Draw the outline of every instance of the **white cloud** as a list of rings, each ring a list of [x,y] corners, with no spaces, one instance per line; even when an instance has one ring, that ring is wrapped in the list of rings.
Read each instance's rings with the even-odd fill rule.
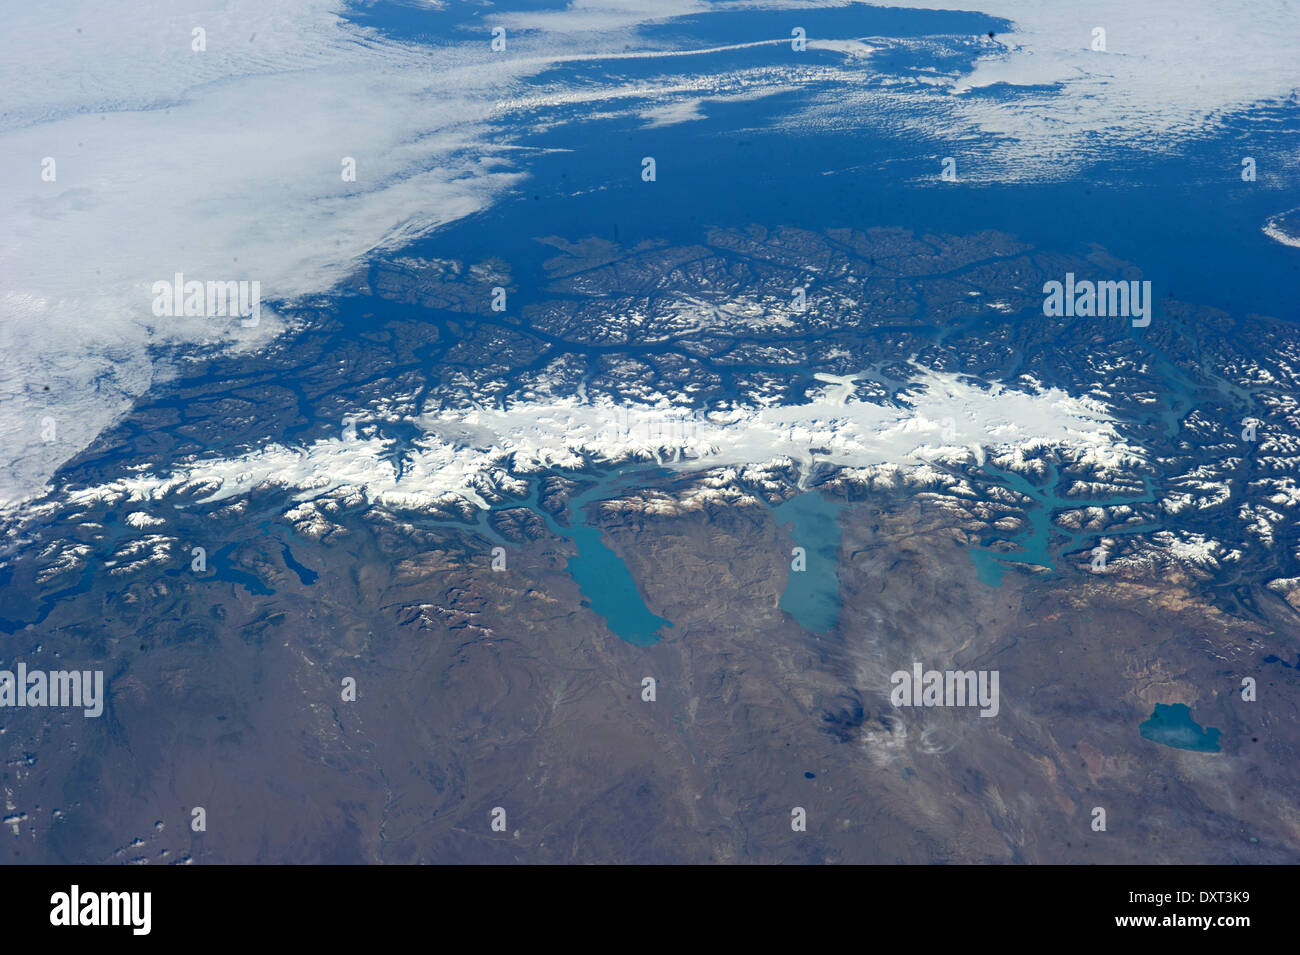
[[[840,84],[820,113],[841,128],[856,114],[881,116],[904,100],[929,97],[924,123],[929,134],[1008,140],[1003,173],[1053,176],[1093,152],[1123,142],[1168,147],[1223,112],[1295,89],[1293,60],[1300,20],[1284,0],[1256,3],[1245,17],[1204,2],[1102,2],[1087,9],[1021,0],[956,0],[1017,22],[1009,52],[990,54],[967,76],[881,88],[858,58],[869,50],[847,38],[810,37],[810,46],[843,53],[846,64],[734,71],[719,77],[707,54],[658,57],[668,72],[639,93],[623,80],[584,90],[572,101],[559,83],[540,90],[525,81],[562,59],[625,56],[639,23],[723,9],[694,0],[579,0],[565,9],[488,16],[481,37],[455,37],[433,49],[390,40],[338,18],[339,0],[138,0],[130,5],[54,0],[6,10],[0,48],[0,340],[0,441],[9,453],[0,475],[0,502],[29,495],[170,369],[169,349],[236,336],[248,348],[277,332],[273,316],[254,333],[218,329],[201,319],[157,319],[150,313],[150,285],[179,271],[194,279],[260,280],[264,299],[286,299],[327,290],[373,249],[391,246],[490,204],[519,174],[496,123],[534,95],[536,104],[645,97],[630,110],[660,124],[683,121],[710,99],[759,96],[809,82]],[[995,102],[953,91],[1000,83],[1057,85]],[[488,21],[511,27],[511,55],[488,55]],[[358,182],[345,184],[338,173],[344,155],[357,158]],[[1093,25],[1106,27],[1108,53],[1088,50]],[[205,29],[207,52],[191,51],[191,30]],[[44,156],[57,161],[57,181],[40,179]],[[916,0],[907,6],[953,7],[953,0]]]
[[[1101,0],[1086,5],[1025,0],[907,0],[904,7],[980,12],[1013,21],[1012,33],[999,35],[970,72],[936,86],[933,77],[916,76],[914,93],[928,87],[936,98],[932,109],[918,114],[909,94],[904,117],[885,111],[890,101],[870,86],[823,104],[814,114],[829,123],[841,122],[846,113],[905,122],[928,135],[970,148],[973,134],[984,147],[978,167],[962,169],[963,179],[1056,179],[1076,175],[1082,165],[1127,147],[1172,152],[1229,114],[1261,102],[1287,99],[1300,85],[1295,63],[1300,37],[1300,10],[1292,0],[1263,0],[1242,11],[1208,0]],[[1105,53],[1091,49],[1095,27],[1105,29]],[[1000,84],[1015,88],[995,98],[975,93]]]
[[[154,318],[149,286],[178,272],[200,280],[260,280],[263,298],[284,299],[328,290],[375,248],[401,246],[420,233],[482,208],[513,182],[489,125],[498,91],[525,67],[463,48],[430,51],[385,41],[343,23],[319,1],[269,5],[239,1],[182,15],[173,3],[139,3],[131,14],[100,4],[27,6],[7,25],[0,46],[4,122],[0,132],[0,222],[0,353],[0,440],[11,456],[0,480],[0,501],[26,495],[117,417],[166,369],[148,349],[238,338],[255,342],[274,332],[274,321],[250,333],[205,319]],[[191,50],[191,24],[205,27],[207,52]],[[356,183],[341,178],[343,157],[357,160]],[[41,179],[43,158],[55,159],[55,182]],[[52,23],[67,36],[51,36]]]

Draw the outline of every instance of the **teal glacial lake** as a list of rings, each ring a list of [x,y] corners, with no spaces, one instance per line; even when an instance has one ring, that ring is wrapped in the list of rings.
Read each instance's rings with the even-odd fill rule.
[[[841,606],[838,570],[841,535],[838,519],[844,505],[815,492],[805,492],[773,508],[779,527],[789,527],[794,544],[805,550],[806,570],[790,569],[786,586],[779,602],[779,608],[788,613],[806,630],[813,633],[827,633],[836,626]]]
[[[968,551],[982,583],[994,587],[1000,586],[1009,564],[1022,564],[1055,571],[1055,562],[1062,554],[1091,547],[1102,538],[1159,530],[1159,525],[1138,525],[1108,528],[1105,532],[1072,531],[1055,524],[1052,519],[1059,511],[1087,507],[1109,507],[1151,502],[1156,498],[1149,479],[1144,477],[1144,493],[1139,496],[1121,496],[1098,499],[1084,499],[1060,496],[1057,492],[1060,476],[1054,464],[1042,486],[1035,485],[1022,475],[985,465],[983,471],[1006,487],[1025,495],[1033,503],[1027,512],[1027,525],[1022,531],[998,539],[1013,544],[1015,550],[990,549],[991,540]]]
[[[626,563],[604,542],[602,532],[588,524],[587,505],[616,496],[618,491],[612,486],[625,474],[616,470],[603,477],[596,486],[577,496],[570,502],[568,512],[569,528],[564,528],[544,509],[536,506],[535,497],[530,498],[537,512],[543,516],[552,531],[574,542],[578,552],[568,560],[567,569],[590,608],[604,620],[609,630],[624,641],[642,647],[655,645],[665,630],[674,624],[650,611]]]
[[[1152,716],[1138,727],[1142,738],[1167,746],[1199,752],[1220,752],[1220,730],[1212,727],[1203,728],[1192,719],[1189,707],[1184,704],[1156,704]]]

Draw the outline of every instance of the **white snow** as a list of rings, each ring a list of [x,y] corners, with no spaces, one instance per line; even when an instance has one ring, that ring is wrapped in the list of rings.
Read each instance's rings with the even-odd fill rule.
[[[704,418],[669,407],[591,405],[572,399],[518,403],[505,410],[486,408],[444,410],[416,421],[425,432],[408,458],[400,480],[381,440],[333,438],[314,443],[301,453],[275,444],[239,457],[197,459],[166,475],[146,472],[69,494],[72,505],[106,500],[150,501],[185,489],[201,489],[204,500],[222,500],[266,483],[296,490],[298,498],[315,497],[345,486],[361,490],[369,500],[393,506],[419,508],[455,495],[485,507],[481,492],[507,467],[519,474],[551,467],[580,469],[589,457],[608,462],[653,458],[669,468],[696,470],[752,466],[792,459],[806,469],[814,460],[851,468],[899,468],[920,471],[933,462],[979,460],[987,447],[1005,454],[1054,444],[1089,456],[1097,468],[1118,470],[1138,459],[1139,452],[1121,442],[1104,407],[1051,388],[1034,393],[996,386],[987,390],[958,375],[918,368],[907,402],[898,408],[853,399],[853,376],[817,375],[825,386],[807,404],[741,408]]]

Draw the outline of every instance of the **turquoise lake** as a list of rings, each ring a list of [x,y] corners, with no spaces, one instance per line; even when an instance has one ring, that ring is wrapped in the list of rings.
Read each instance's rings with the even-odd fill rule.
[[[589,525],[587,507],[599,501],[618,497],[620,482],[656,473],[643,465],[615,469],[600,475],[555,470],[567,478],[587,481],[595,480],[597,484],[570,500],[565,516],[568,526],[561,523],[540,504],[540,477],[530,480],[528,497],[498,503],[477,512],[472,523],[441,518],[420,520],[422,526],[467,529],[509,550],[516,546],[492,528],[489,517],[492,512],[522,508],[541,516],[552,533],[576,544],[577,554],[568,560],[566,570],[578,586],[585,605],[598,614],[612,633],[628,643],[642,647],[654,645],[660,639],[663,630],[673,627],[672,622],[650,612],[628,566],[604,541],[600,530]]]
[[[773,508],[779,527],[789,527],[794,544],[805,549],[806,569],[802,571],[790,570],[786,587],[779,601],[779,608],[790,614],[805,630],[815,633],[826,633],[832,630],[838,621],[841,605],[838,569],[841,534],[838,518],[845,505],[815,492],[805,492]]]
[[[1152,716],[1138,727],[1142,738],[1167,746],[1199,752],[1219,752],[1220,729],[1210,727],[1204,729],[1192,719],[1190,708],[1184,704],[1156,704]]]
[[[627,564],[605,543],[602,532],[589,524],[589,506],[619,496],[619,484],[646,477],[645,467],[615,470],[598,477],[597,484],[572,499],[566,513],[567,527],[540,506],[538,481],[532,482],[527,498],[498,504],[477,514],[472,529],[495,542],[510,546],[487,522],[490,511],[524,507],[542,516],[552,533],[574,542],[578,553],[569,559],[566,570],[576,582],[586,605],[601,617],[610,631],[626,642],[640,647],[653,646],[674,623],[650,611]],[[805,492],[772,509],[779,527],[788,528],[795,545],[805,549],[806,570],[791,570],[778,605],[810,633],[827,633],[836,626],[841,608],[838,568],[841,536],[838,518],[845,505],[815,492]],[[465,527],[462,522],[435,519],[428,524]],[[565,474],[569,477],[591,480],[591,474]]]
[[[545,510],[539,510],[553,531],[574,541],[578,553],[568,561],[567,568],[591,608],[604,619],[610,631],[625,641],[637,646],[651,646],[659,640],[663,629],[673,627],[671,622],[652,613],[645,603],[625,562],[604,543],[601,531],[587,525],[586,505],[615,496],[616,492],[611,485],[620,476],[616,473],[570,501],[569,511],[570,529],[562,528]]]

